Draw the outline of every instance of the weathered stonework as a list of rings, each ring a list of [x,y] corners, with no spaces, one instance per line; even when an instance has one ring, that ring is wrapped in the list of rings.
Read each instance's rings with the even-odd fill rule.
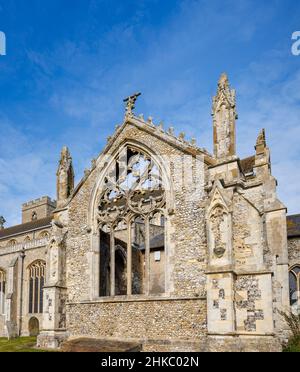
[[[206,334],[206,303],[205,299],[184,299],[180,300],[174,299],[157,299],[149,300],[141,300],[121,301],[73,304],[68,305],[68,329],[73,337],[84,335],[103,338],[107,337],[133,339],[137,339],[144,342],[148,339],[157,340],[172,339],[196,341]],[[133,316],[136,320],[132,323]]]
[[[300,246],[298,237],[290,237],[287,243],[286,209],[276,196],[276,181],[271,174],[270,155],[263,130],[257,138],[254,155],[246,159],[239,159],[236,153],[235,122],[237,118],[235,92],[230,88],[227,76],[222,74],[213,104],[214,155],[196,146],[194,139],[188,143],[183,132],[176,136],[172,127],[165,131],[162,126],[133,113],[138,94],[125,99],[126,109],[123,125],[118,126],[97,158],[92,161],[78,185],[74,188],[74,175],[71,156],[67,148],[63,148],[57,172],[57,202],[54,210],[54,203],[46,197],[23,205],[25,217],[33,219],[28,223],[9,229],[0,230],[0,269],[7,282],[5,297],[5,315],[0,315],[0,335],[29,334],[33,316],[39,323],[38,347],[58,348],[64,340],[84,337],[141,342],[143,351],[279,351],[281,339],[286,337],[286,327],[277,310],[289,310],[289,293],[288,276],[289,266],[300,264]],[[38,305],[29,293],[36,279],[43,293]],[[43,262],[46,266],[45,277],[29,269],[34,262]],[[35,208],[39,219],[32,212]],[[33,307],[34,313],[27,311]],[[43,313],[37,311],[41,306]]]
[[[300,263],[300,237],[296,237],[294,238],[290,238],[288,241],[288,246],[289,262],[290,266],[293,266]]]

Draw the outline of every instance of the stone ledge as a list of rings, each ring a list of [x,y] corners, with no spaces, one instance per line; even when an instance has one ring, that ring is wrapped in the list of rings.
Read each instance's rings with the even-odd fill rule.
[[[257,333],[243,332],[239,332],[223,333],[225,334],[209,332],[207,334],[208,336],[225,337],[238,337],[242,336],[249,337],[273,337],[276,335],[273,333],[261,334]]]
[[[205,301],[208,299],[205,297],[154,297],[129,297],[117,296],[119,297],[107,298],[100,299],[82,301],[74,302],[69,302],[65,305],[69,306],[76,305],[81,304],[79,305],[90,304],[113,303],[134,302],[146,302],[167,301],[193,301],[197,300],[201,301]]]
[[[246,271],[236,270],[228,268],[229,269],[223,269],[223,270],[219,268],[218,270],[217,267],[214,271],[214,269],[209,270],[204,273],[207,275],[218,274],[231,273],[237,276],[242,276],[261,275],[268,275],[273,274],[273,272],[269,270],[262,270],[254,271],[256,270]]]
[[[62,342],[60,350],[63,352],[140,352],[143,346],[139,343],[119,340],[112,340],[89,338],[77,338]]]

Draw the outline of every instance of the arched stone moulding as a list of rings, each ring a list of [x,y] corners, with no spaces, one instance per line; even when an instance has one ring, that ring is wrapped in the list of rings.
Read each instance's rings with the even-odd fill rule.
[[[99,277],[100,257],[99,253],[100,235],[100,230],[104,225],[109,227],[112,232],[121,219],[129,227],[132,222],[137,216],[141,216],[145,220],[146,236],[146,283],[145,295],[149,295],[150,291],[149,287],[150,267],[149,257],[150,253],[150,243],[149,228],[150,220],[156,213],[160,213],[164,216],[165,226],[165,231],[169,230],[171,216],[174,210],[174,203],[173,190],[170,172],[162,156],[152,153],[148,147],[135,141],[125,141],[111,156],[103,158],[100,167],[103,166],[95,183],[95,186],[92,192],[90,202],[89,226],[91,226],[91,250],[89,256],[91,285],[90,300],[99,297]],[[143,196],[143,189],[136,201],[137,191],[134,187],[140,186],[149,181],[149,175],[142,175],[137,186],[133,181],[133,189],[121,190],[120,184],[109,177],[117,163],[120,170],[124,156],[128,149],[132,152],[133,164],[125,164],[131,167],[130,175],[134,174],[134,165],[144,157],[144,160],[149,161],[151,172],[155,167],[158,172],[156,176],[156,180],[159,186],[157,190],[162,193],[153,196],[149,192],[148,199],[149,203],[145,203]],[[169,235],[164,233],[165,261],[165,293],[168,293],[169,283],[167,272],[168,264],[168,247],[170,243]],[[131,263],[131,254],[129,253],[127,264],[128,274]],[[115,206],[110,196],[115,192],[116,200]],[[131,238],[129,233],[126,241],[129,247],[131,243]],[[127,280],[127,288],[131,288],[131,280]],[[115,259],[114,251],[112,251],[111,261]],[[111,283],[114,283],[113,274],[111,274]],[[112,287],[111,292],[112,296],[116,295]],[[123,182],[128,176],[127,169]],[[126,294],[131,295],[131,290],[128,290]],[[105,209],[110,204],[110,208]],[[131,278],[129,274],[126,277]],[[122,174],[118,176],[122,178]]]

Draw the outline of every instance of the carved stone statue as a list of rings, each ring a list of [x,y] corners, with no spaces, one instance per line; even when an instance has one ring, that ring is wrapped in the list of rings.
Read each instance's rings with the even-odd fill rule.
[[[133,115],[133,111],[135,107],[135,105],[137,98],[142,94],[140,93],[136,93],[124,99],[125,104],[126,102],[126,107],[125,116],[131,116]]]
[[[226,245],[224,241],[222,232],[221,228],[223,223],[224,223],[224,218],[225,214],[224,210],[221,206],[217,206],[213,211],[210,217],[211,226],[214,238],[214,249],[213,251],[215,255],[219,258],[221,258],[224,254],[226,249]]]

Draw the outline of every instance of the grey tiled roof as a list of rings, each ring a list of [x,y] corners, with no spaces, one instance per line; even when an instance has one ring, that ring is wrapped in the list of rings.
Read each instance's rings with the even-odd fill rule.
[[[289,238],[294,237],[300,236],[300,214],[296,214],[298,215],[292,215],[287,217],[287,234]]]
[[[251,156],[244,159],[241,159],[240,162],[242,169],[244,174],[251,173],[253,172],[253,170],[255,163],[255,156]]]
[[[18,225],[17,225],[0,230],[0,239],[3,239],[12,236],[24,233],[28,231],[34,230],[38,230],[43,228],[48,227],[51,225],[52,216],[50,216],[45,218],[32,221]]]

